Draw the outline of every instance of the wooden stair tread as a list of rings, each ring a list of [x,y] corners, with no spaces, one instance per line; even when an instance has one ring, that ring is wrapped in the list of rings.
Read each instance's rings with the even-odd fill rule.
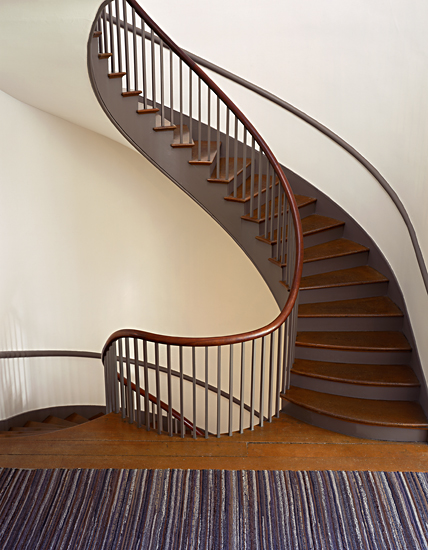
[[[352,351],[368,351],[381,352],[385,351],[394,352],[403,352],[411,351],[410,345],[405,337],[401,332],[393,331],[351,331],[343,332],[339,331],[323,332],[297,332],[296,346],[326,349],[330,349]]]
[[[122,96],[125,97],[132,97],[137,96],[143,93],[142,92],[141,90],[128,91],[124,90],[123,92],[122,90]]]
[[[298,314],[299,318],[330,317],[403,317],[403,313],[391,299],[385,296],[374,297],[325,302],[302,304],[299,307]]]
[[[304,249],[303,263],[308,263],[347,256],[365,252],[369,250],[368,248],[347,239],[342,238],[309,247]],[[281,267],[286,267],[286,257],[284,262],[280,262],[274,258],[269,258],[269,261]]]
[[[251,197],[251,175],[246,179],[245,192],[244,198],[242,195],[243,189],[242,184],[237,187],[237,196],[234,198],[233,193],[224,198],[227,200],[242,202],[248,202]],[[254,197],[257,197],[259,192],[258,190],[259,184],[259,175],[255,173],[254,178]],[[261,182],[262,193],[266,193],[267,179],[266,175],[263,174]],[[272,189],[272,175],[270,181],[269,189]],[[279,180],[276,176],[275,185],[279,185]]]
[[[112,53],[106,53],[108,52],[104,53],[98,54],[98,58],[101,59],[107,59],[111,57],[112,55]]]
[[[375,386],[390,387],[419,387],[420,383],[413,371],[411,367],[404,365],[374,365],[324,362],[301,359],[295,359],[291,373],[303,376],[341,383]]]
[[[215,159],[217,155],[217,141],[210,141],[210,160],[208,160],[208,141],[203,141],[202,139],[201,144],[201,158],[202,159],[198,160],[199,149],[198,147],[199,141],[195,141],[195,146],[192,150],[192,158],[189,162],[189,164],[194,165],[200,164],[203,165],[208,165],[212,164]]]
[[[229,157],[229,167],[228,174],[226,174],[226,158],[220,158],[220,163],[219,176],[217,179],[217,168],[215,168],[211,177],[207,179],[208,182],[213,183],[230,183],[234,178],[234,157]],[[243,171],[243,158],[237,158],[237,176]],[[251,159],[246,159],[246,167],[249,167],[251,163]]]
[[[302,229],[304,237],[339,227],[343,226],[344,222],[327,217],[318,215],[317,214],[313,214],[302,219]],[[277,229],[274,229],[273,240],[271,240],[269,231],[267,238],[263,236],[256,236],[256,239],[269,244],[276,244],[277,240]]]
[[[126,72],[117,72],[113,73],[109,73],[108,75],[108,78],[112,79],[121,78],[126,75]]]
[[[96,38],[100,37],[102,35],[102,31],[94,31],[93,33],[93,37]]]
[[[300,289],[305,289],[310,290],[314,289],[329,288],[377,283],[383,283],[388,282],[388,278],[369,266],[359,266],[357,267],[351,268],[302,277],[300,287]]]
[[[62,429],[60,426],[54,426],[56,427],[48,426],[44,428],[40,427],[29,426],[31,427],[12,427],[11,426],[10,431],[14,432],[27,433],[39,433],[37,434],[44,433],[53,432]]]
[[[259,209],[255,208],[252,216],[248,214],[241,216],[241,219],[257,223],[261,223],[265,221],[265,209],[266,205],[264,203],[261,207],[261,215],[258,219],[258,210]],[[316,202],[316,199],[314,198],[301,195],[295,195],[296,204],[299,209],[314,203]],[[274,215],[275,219],[278,215],[278,198],[276,196],[275,202],[275,206]],[[271,219],[271,210],[269,206],[268,219]]]
[[[104,416],[105,416],[105,413],[101,412],[98,413],[89,418],[90,421],[95,420]]]
[[[407,401],[384,401],[354,398],[327,394],[301,388],[291,387],[286,394],[280,394],[284,399],[312,411],[339,419],[357,423],[378,426],[414,429],[428,429],[428,422],[419,403]]]
[[[366,247],[348,239],[341,238],[335,240],[309,247],[304,250],[304,263],[345,256],[368,251],[369,249]]]
[[[139,114],[147,114],[158,113],[160,109],[156,108],[144,108],[144,106],[140,108],[138,108],[136,112]],[[143,104],[138,104],[141,105]]]
[[[52,415],[50,415],[42,422],[45,424],[50,424],[65,427],[72,427],[78,425],[77,423],[71,422],[70,421],[59,418]]]
[[[189,148],[195,145],[193,140],[189,141],[190,136],[189,129],[187,125],[183,125],[182,130],[183,139],[183,143],[180,143],[180,126],[176,126],[173,131],[173,142],[171,143],[171,147],[180,148]]]
[[[51,424],[35,421],[29,421],[24,424],[25,429],[26,428],[28,427],[33,428],[39,428],[45,430],[53,430],[62,429],[62,426]]]
[[[73,422],[73,423],[77,424],[81,424],[85,423],[89,421],[89,419],[80,415],[77,413],[73,413],[64,419],[67,421]]]

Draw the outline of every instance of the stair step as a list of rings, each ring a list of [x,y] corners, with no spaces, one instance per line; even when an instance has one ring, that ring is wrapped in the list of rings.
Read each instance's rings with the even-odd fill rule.
[[[72,427],[78,425],[77,423],[72,422],[50,415],[42,422],[45,424],[50,424],[65,427],[63,428]]]
[[[347,239],[341,238],[304,249],[303,263],[306,264],[317,261],[333,259],[334,258],[339,258],[369,251],[370,250],[366,247]],[[269,258],[270,261],[276,265],[282,267],[286,267],[286,259],[284,262],[280,262],[274,258]]]
[[[159,112],[159,109],[155,108],[146,108],[148,109],[142,108],[138,108],[136,112],[139,114],[150,114]]]
[[[327,217],[318,215],[317,214],[313,214],[302,219],[302,229],[304,237],[339,227],[344,226],[344,222]],[[255,238],[261,241],[273,245],[277,243],[277,229],[274,230],[273,241],[270,237],[270,232],[268,232],[268,237],[258,236]]]
[[[244,203],[250,201],[251,195],[251,176],[249,176],[246,181],[245,190],[245,197],[242,196],[243,186],[242,184],[237,187],[237,194],[235,198],[233,193],[224,198],[227,200]],[[258,197],[258,189],[259,175],[255,173],[254,178],[254,197]],[[266,185],[267,180],[266,175],[262,175],[262,193],[266,193]],[[276,178],[275,185],[279,185],[279,180],[280,179]],[[272,190],[272,184],[270,182],[269,189]],[[272,183],[272,178],[269,179]]]
[[[302,277],[300,287],[301,290],[309,290],[338,287],[388,282],[388,278],[383,275],[371,267],[367,266],[361,266],[352,268],[345,269]]]
[[[89,418],[90,421],[95,420],[104,416],[105,414],[102,412],[100,412],[96,414]]]
[[[117,72],[113,73],[109,73],[108,75],[108,78],[112,79],[121,78],[126,75],[126,72]]]
[[[40,422],[34,421],[29,421],[24,424],[25,428],[29,427],[30,428],[39,428],[45,430],[49,430],[47,431],[62,429],[62,426]]]
[[[226,175],[226,171],[227,165],[226,158],[222,157],[220,160],[219,176],[217,179],[217,168],[215,168],[211,177],[207,179],[208,182],[213,183],[230,183],[234,178],[234,158],[229,156],[229,163],[228,172]],[[237,175],[241,174],[243,170],[243,158],[237,158]],[[249,167],[251,163],[251,159],[246,159],[246,167]]]
[[[368,331],[340,332],[317,332],[298,332],[296,339],[296,346],[301,347],[339,350],[367,352],[407,352],[411,351],[410,345],[405,337],[401,332],[391,331]]]
[[[112,53],[106,53],[108,52],[104,53],[98,54],[98,58],[101,59],[107,59],[111,57],[112,55]]]
[[[101,36],[102,35],[102,31],[94,31],[93,36],[95,38],[97,38]]]
[[[325,302],[302,304],[298,307],[298,318],[305,318],[346,317],[403,317],[403,313],[394,302],[385,296],[378,296],[376,297],[364,298]]]
[[[11,426],[10,431],[14,432],[25,433],[36,433],[40,434],[53,432],[57,431],[61,429],[61,427],[49,427],[49,426],[45,428],[39,427],[12,427]]]
[[[248,214],[241,216],[242,219],[248,221],[255,223],[261,223],[265,221],[265,209],[266,205],[264,203],[261,207],[261,216],[262,217],[258,218],[258,210],[256,207],[253,212],[253,217]],[[298,207],[300,209],[315,203],[317,199],[301,195],[295,195],[295,199]],[[275,202],[275,206],[274,217],[277,218],[278,213],[277,200],[276,198]],[[269,207],[268,219],[271,220],[271,212]]]
[[[171,144],[171,147],[178,148],[194,148],[195,143],[192,139],[190,142],[190,136],[189,129],[187,125],[183,125],[182,129],[183,143],[180,143],[180,126],[177,126],[174,128],[173,141]]]
[[[64,419],[67,421],[72,422],[76,424],[82,424],[88,422],[89,420],[88,418],[84,417],[83,416],[76,413],[73,413]]]
[[[217,154],[217,141],[210,141],[210,160],[208,160],[208,141],[201,141],[201,158],[202,159],[198,160],[199,151],[198,147],[199,141],[195,141],[195,146],[192,150],[192,158],[189,162],[189,164],[194,165],[211,165],[216,158]]]
[[[143,92],[140,90],[128,91],[124,90],[123,92],[122,90],[122,96],[125,97],[132,97],[140,95]]]
[[[387,387],[419,387],[420,383],[410,366],[400,365],[373,365],[341,363],[336,363],[299,359],[295,359],[291,373],[298,375],[303,376],[340,383]]]
[[[347,397],[317,392],[292,386],[285,394],[281,394],[282,398],[301,407],[320,414],[355,423],[397,428],[420,429],[428,429],[428,423],[421,407],[417,402],[405,401],[387,401],[371,400]]]

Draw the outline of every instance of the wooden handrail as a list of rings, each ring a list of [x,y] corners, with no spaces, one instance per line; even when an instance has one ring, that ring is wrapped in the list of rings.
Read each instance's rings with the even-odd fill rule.
[[[294,196],[288,181],[278,161],[257,130],[239,109],[218,86],[182,49],[178,47],[148,15],[135,0],[127,0],[127,2],[135,11],[151,28],[167,46],[173,52],[194,71],[237,117],[258,144],[275,171],[287,198],[295,230],[296,252],[295,268],[287,302],[278,316],[270,323],[258,329],[234,335],[207,337],[178,337],[151,333],[134,329],[122,329],[113,333],[108,339],[103,348],[102,355],[103,361],[108,348],[112,342],[123,337],[133,337],[146,340],[151,342],[194,347],[226,345],[245,342],[266,336],[279,328],[291,313],[298,296],[299,288],[303,265],[303,236],[299,212]]]
[[[183,421],[185,426],[192,432],[194,428],[192,422],[185,417],[183,417]],[[171,413],[173,417],[180,421],[181,421],[181,417],[180,413],[173,408],[171,408]],[[149,393],[148,395],[149,401],[157,405],[157,398],[153,395]],[[167,412],[169,411],[169,406],[164,402],[160,400],[160,407]],[[136,385],[131,381],[131,390],[137,393],[138,390]],[[200,436],[205,436],[205,433],[196,427],[196,434]],[[139,388],[140,395],[145,397],[146,393],[143,388]],[[124,376],[123,381],[124,385],[127,386],[129,381]],[[120,373],[117,373],[117,377],[120,382]]]

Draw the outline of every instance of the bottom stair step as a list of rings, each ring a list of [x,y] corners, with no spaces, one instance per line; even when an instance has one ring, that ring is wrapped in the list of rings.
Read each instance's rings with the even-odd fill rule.
[[[299,388],[291,387],[285,394],[281,394],[282,398],[301,407],[319,414],[354,423],[384,427],[428,430],[428,422],[419,404],[415,402],[397,401],[383,401],[360,399],[327,394]]]

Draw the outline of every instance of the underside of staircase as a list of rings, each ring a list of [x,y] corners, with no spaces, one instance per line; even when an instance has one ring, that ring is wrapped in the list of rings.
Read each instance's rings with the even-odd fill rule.
[[[299,207],[304,237],[303,274],[300,287],[295,361],[291,371],[291,387],[282,395],[284,412],[306,422],[342,433],[365,438],[402,441],[426,441],[428,422],[419,403],[421,369],[402,295],[393,274],[378,248],[353,220],[327,197],[297,175],[284,168]],[[284,283],[286,262],[277,262],[277,230],[268,233],[266,226],[282,206],[266,200],[266,180],[262,181],[262,193],[255,191],[252,202],[250,177],[243,181],[243,170],[252,160],[239,158],[236,167],[232,157],[228,160],[223,133],[220,159],[217,154],[216,143],[208,139],[207,128],[203,128],[201,141],[189,139],[189,125],[197,136],[197,121],[187,116],[183,127],[169,123],[170,118],[178,119],[178,113],[171,113],[167,107],[162,119],[157,103],[144,107],[139,90],[130,92],[122,89],[124,72],[109,74],[107,53],[98,55],[97,34],[91,44],[92,83],[97,96],[106,113],[122,134],[146,157],[204,208],[235,240],[257,267],[281,308],[287,299],[289,287]],[[235,184],[238,193],[232,193]]]

